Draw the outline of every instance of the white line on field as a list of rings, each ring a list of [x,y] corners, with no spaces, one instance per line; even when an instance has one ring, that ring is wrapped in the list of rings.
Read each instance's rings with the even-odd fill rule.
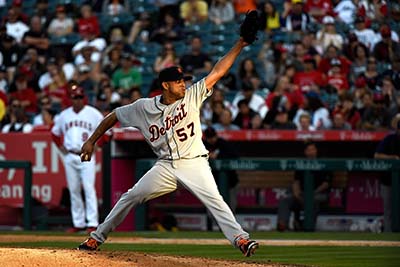
[[[381,241],[359,240],[280,240],[260,239],[262,240],[257,240],[260,244],[266,246],[365,246],[388,247],[400,247],[400,241]],[[224,239],[174,239],[152,238],[127,238],[111,237],[105,242],[116,243],[123,243],[146,244],[184,244],[207,245],[211,244],[218,245],[225,245],[230,243]]]

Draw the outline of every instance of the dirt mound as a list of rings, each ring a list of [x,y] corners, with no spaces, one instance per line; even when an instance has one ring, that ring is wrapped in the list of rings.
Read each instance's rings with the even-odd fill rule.
[[[210,266],[217,266],[226,267],[234,265],[238,267],[285,267],[282,265],[277,265],[250,263],[242,263],[227,261],[214,260],[202,258],[180,257],[149,254],[130,252],[112,252],[108,251],[96,252],[87,252],[74,250],[56,249],[37,249],[15,248],[0,248],[0,255],[2,266],[10,267],[33,266],[37,266],[44,267],[49,266],[66,267],[87,266],[128,267],[187,267]]]

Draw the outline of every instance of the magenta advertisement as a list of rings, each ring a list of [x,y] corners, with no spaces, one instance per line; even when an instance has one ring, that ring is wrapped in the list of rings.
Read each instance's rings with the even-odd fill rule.
[[[383,212],[383,206],[381,197],[380,192],[380,184],[376,174],[375,175],[367,173],[355,173],[350,175],[348,182],[346,196],[346,213],[379,213]]]

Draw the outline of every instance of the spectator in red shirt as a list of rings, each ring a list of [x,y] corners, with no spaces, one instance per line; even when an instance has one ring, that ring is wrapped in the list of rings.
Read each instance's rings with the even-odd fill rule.
[[[315,86],[320,87],[325,85],[326,83],[324,74],[318,70],[315,69],[316,65],[315,59],[312,57],[308,55],[307,54],[304,58],[304,71],[298,72],[295,74],[294,79],[294,84],[298,86],[301,90],[303,92],[307,92],[313,89]]]
[[[304,101],[304,97],[299,87],[295,85],[290,82],[289,77],[285,76],[281,76],[279,79],[274,91],[268,94],[266,101],[267,106],[270,110],[274,108],[273,106],[274,100],[277,97],[284,96],[288,103],[283,106],[290,111],[290,113],[295,113],[298,108],[303,106]]]
[[[29,87],[28,86],[27,76],[21,73],[17,73],[15,79],[15,85],[16,91],[10,93],[11,98],[19,100],[22,107],[29,117],[31,117],[36,114],[38,110],[37,103],[37,98],[35,93],[33,89]]]
[[[71,103],[68,96],[68,83],[63,71],[58,68],[55,68],[51,70],[50,74],[52,81],[51,83],[44,88],[44,94],[48,95],[51,99],[51,102],[59,108],[63,109],[64,108],[68,107]]]
[[[340,98],[340,100],[337,106],[333,112],[333,118],[336,113],[341,113],[343,116],[346,122],[350,124],[352,130],[355,130],[360,128],[361,124],[361,116],[357,109],[354,105],[354,98],[352,94],[350,93],[344,93]]]
[[[328,73],[331,68],[331,61],[334,57],[340,60],[342,68],[341,69],[342,73],[347,77],[349,75],[350,71],[350,67],[352,62],[345,57],[341,55],[340,56],[339,49],[333,45],[331,45],[327,47],[327,48],[324,55],[319,64],[318,69],[321,73]]]
[[[85,31],[89,28],[93,30],[93,32],[96,37],[100,35],[100,28],[97,16],[93,14],[91,6],[87,4],[85,4],[81,6],[80,11],[81,17],[77,20],[78,32],[83,36],[85,35]]]
[[[340,96],[343,92],[348,90],[349,88],[348,80],[347,79],[343,74],[341,70],[341,63],[339,59],[335,58],[333,58],[330,63],[331,67],[330,71],[328,73],[327,83],[332,86],[335,87]]]
[[[358,5],[357,16],[364,17],[368,18],[367,19],[368,26],[370,25],[371,21],[378,20],[376,21],[381,21],[385,19],[385,18],[388,14],[388,8],[385,0],[361,0],[359,2],[358,0]],[[395,2],[397,1],[392,1]]]
[[[319,22],[322,22],[322,18],[327,15],[332,15],[334,14],[331,0],[306,0],[304,7],[305,12],[306,12],[314,18]]]

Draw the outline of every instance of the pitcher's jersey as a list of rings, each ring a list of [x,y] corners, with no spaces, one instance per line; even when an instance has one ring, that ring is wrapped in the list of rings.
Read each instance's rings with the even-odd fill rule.
[[[64,135],[64,139],[63,143],[64,147],[68,150],[80,151],[83,144],[90,136],[94,131],[103,118],[103,116],[96,108],[86,105],[82,109],[78,114],[74,112],[72,107],[70,107],[61,112],[59,117],[55,123],[52,129],[52,133],[58,136]]]
[[[116,115],[122,127],[127,127],[132,126],[139,129],[159,159],[167,159],[171,160],[180,159],[190,159],[208,153],[202,141],[202,133],[200,119],[200,108],[205,99],[212,94],[212,91],[208,92],[205,85],[205,79],[203,79],[188,88],[183,98],[170,105],[165,105],[160,102],[161,95],[151,98],[142,98],[131,104],[120,107],[116,109]]]

